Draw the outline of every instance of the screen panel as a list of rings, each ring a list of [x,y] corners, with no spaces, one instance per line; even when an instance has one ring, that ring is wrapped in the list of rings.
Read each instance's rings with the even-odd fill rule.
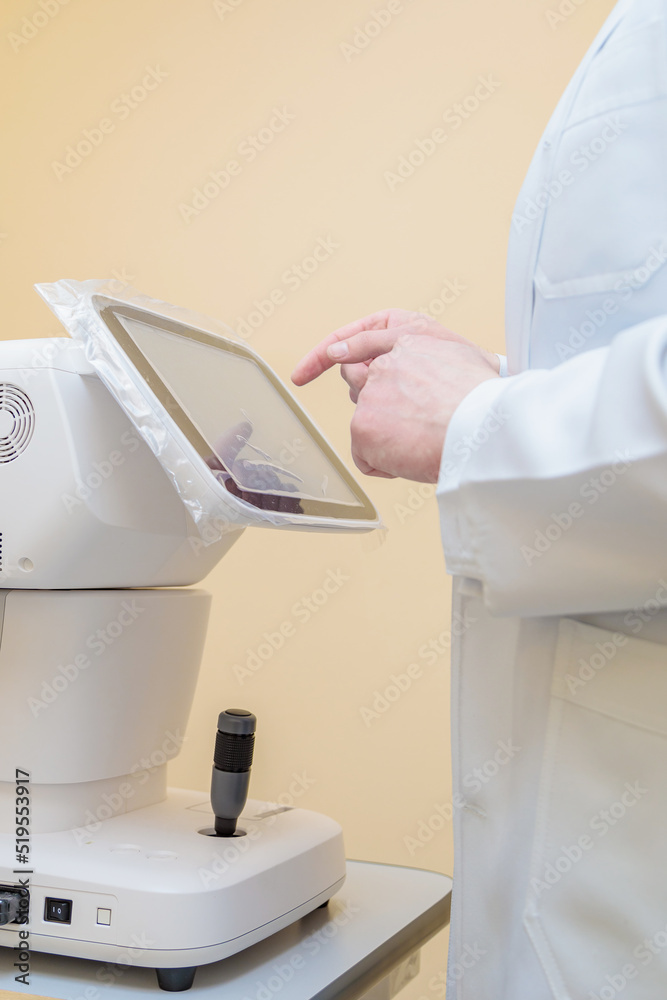
[[[115,339],[163,407],[210,469],[212,475],[224,488],[246,502],[263,509],[344,519],[377,520],[376,510],[340,460],[285,387],[263,361],[242,345],[154,314],[94,296],[96,309]]]

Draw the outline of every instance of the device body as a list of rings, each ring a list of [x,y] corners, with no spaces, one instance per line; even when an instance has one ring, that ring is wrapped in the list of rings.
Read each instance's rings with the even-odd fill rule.
[[[108,390],[80,344],[62,339],[0,343],[0,701],[3,723],[0,735],[0,890],[15,891],[23,871],[16,855],[16,776],[29,776],[30,882],[30,937],[32,949],[114,963],[156,967],[164,989],[187,989],[197,965],[219,960],[269,935],[328,900],[344,881],[343,832],[334,821],[311,811],[249,800],[233,837],[209,836],[215,817],[204,793],[167,789],[166,768],[182,747],[206,635],[211,596],[186,586],[203,579],[253,520],[242,497],[231,496],[225,521],[207,534],[154,452],[155,423],[142,433],[131,404],[125,411]],[[316,503],[312,516],[279,500],[289,514],[270,514],[268,525],[336,530],[336,518]],[[205,490],[220,493],[219,472],[200,462],[191,482],[212,477]],[[22,925],[10,920],[0,927],[0,946],[15,947]],[[248,459],[243,471],[265,474],[267,462]],[[188,483],[187,467],[179,465],[179,483]],[[304,415],[304,436],[312,431]],[[301,412],[294,402],[290,420]]]

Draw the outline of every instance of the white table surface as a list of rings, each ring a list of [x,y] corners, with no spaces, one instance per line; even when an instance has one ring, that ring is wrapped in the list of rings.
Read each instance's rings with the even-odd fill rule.
[[[68,1000],[158,1000],[174,995],[196,999],[214,997],[222,1000],[357,1000],[448,923],[452,880],[445,875],[424,870],[366,862],[347,861],[347,881],[326,907],[310,914],[267,939],[227,959],[199,968],[191,991],[171,995],[158,989],[154,970],[32,952],[29,988],[14,982],[14,951],[0,947],[0,994],[3,998],[36,995]]]

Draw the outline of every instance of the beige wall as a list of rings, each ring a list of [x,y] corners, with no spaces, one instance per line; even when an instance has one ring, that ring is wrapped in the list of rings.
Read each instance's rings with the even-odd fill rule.
[[[4,141],[0,251],[4,273],[2,338],[57,336],[60,327],[31,289],[34,281],[115,276],[150,294],[211,314],[235,326],[276,288],[283,293],[280,305],[252,331],[250,342],[285,378],[301,353],[336,325],[383,306],[426,307],[451,327],[490,348],[503,349],[504,256],[512,207],[534,146],[568,78],[612,5],[611,0],[336,0],[230,0],[186,2],[171,0],[40,0],[3,0],[1,15]],[[385,535],[358,537],[248,532],[204,584],[214,593],[213,619],[185,749],[172,767],[172,782],[206,790],[216,714],[222,707],[246,706],[260,717],[252,794],[269,799],[298,790],[294,775],[307,776],[298,804],[330,813],[344,825],[349,856],[452,872],[450,826],[411,852],[408,841],[450,798],[447,654],[429,666],[419,648],[447,629],[449,589],[441,555],[435,501],[404,482],[365,482],[389,529]],[[351,404],[337,376],[330,374],[298,395],[347,458]],[[402,994],[407,999],[439,996],[447,942],[442,934],[424,950],[422,976]],[[423,673],[388,711],[365,724],[360,710],[414,661]],[[233,670],[286,620],[297,632],[241,685]],[[385,176],[436,127],[448,137],[411,176],[398,184]],[[294,606],[318,588],[331,569],[348,578],[308,622]],[[286,275],[323,238],[331,253],[301,285]],[[61,167],[67,151],[106,119],[97,147],[69,170]],[[466,121],[444,113],[474,92],[483,76],[493,90]],[[210,187],[192,212],[194,191],[232,160],[238,164],[224,191]],[[246,142],[272,122],[283,129],[251,160]],[[361,48],[374,11],[387,23]],[[547,14],[560,3],[566,15],[550,26]],[[149,71],[150,90],[132,93]]]

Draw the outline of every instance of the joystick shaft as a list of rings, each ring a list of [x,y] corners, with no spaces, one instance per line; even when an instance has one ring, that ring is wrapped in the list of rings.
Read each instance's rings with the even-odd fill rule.
[[[217,836],[233,836],[236,831],[237,821],[247,801],[255,738],[256,718],[252,713],[241,709],[230,709],[219,714],[211,782],[211,802],[215,820],[215,831]]]

